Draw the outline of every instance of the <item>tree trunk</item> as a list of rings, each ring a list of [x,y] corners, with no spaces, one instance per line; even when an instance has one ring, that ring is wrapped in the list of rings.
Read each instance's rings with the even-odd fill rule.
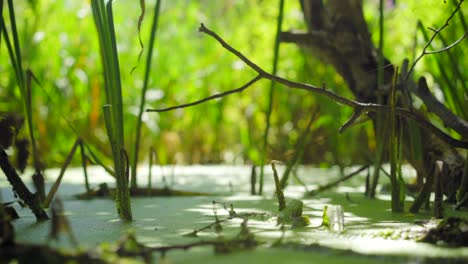
[[[383,81],[384,85],[379,90],[378,83],[378,50],[373,44],[363,15],[362,0],[330,0],[326,1],[318,0],[300,0],[308,29],[307,33],[282,32],[281,41],[295,43],[306,49],[313,56],[328,64],[332,65],[343,78],[354,95],[356,101],[366,103],[378,103],[387,104],[390,95],[395,65],[384,59]],[[404,156],[417,171],[422,186],[424,176],[432,172],[425,168],[435,167],[430,164],[436,160],[442,161],[445,172],[442,180],[443,189],[449,200],[454,201],[456,191],[460,185],[463,169],[464,159],[455,148],[426,130],[411,124],[411,120],[400,120],[399,124],[402,126],[403,136]],[[419,86],[412,81],[401,83],[396,88],[402,94],[408,94],[408,90],[416,94],[427,104],[436,104],[435,98],[428,93],[425,80],[421,79]],[[468,135],[468,123],[453,114],[440,103],[436,108],[453,119],[439,115],[447,126],[457,127],[456,131],[464,135]],[[415,130],[421,141],[421,155],[411,155],[415,151],[413,143]],[[399,99],[396,106],[411,108],[411,101]],[[375,126],[377,115],[369,114]]]

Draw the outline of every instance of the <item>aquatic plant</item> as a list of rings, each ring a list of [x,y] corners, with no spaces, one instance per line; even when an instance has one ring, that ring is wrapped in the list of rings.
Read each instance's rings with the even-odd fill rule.
[[[126,151],[124,147],[124,125],[123,112],[122,93],[119,64],[114,27],[112,5],[113,1],[109,1],[105,5],[103,0],[96,0],[91,1],[93,14],[99,38],[101,57],[104,74],[104,84],[107,104],[103,106],[104,118],[106,125],[107,132],[112,151],[116,183],[116,194],[115,198],[118,213],[120,218],[124,220],[132,220],[132,216],[130,200],[128,176],[128,169],[129,165]]]

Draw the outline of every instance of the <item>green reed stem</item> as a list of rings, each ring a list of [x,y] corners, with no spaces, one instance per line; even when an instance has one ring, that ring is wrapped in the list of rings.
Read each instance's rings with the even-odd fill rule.
[[[385,128],[385,115],[381,113],[377,113],[375,123],[374,121],[375,127],[376,155],[374,162],[374,168],[369,189],[365,191],[367,191],[366,195],[372,198],[376,197],[375,196],[376,189],[378,182],[380,169],[382,165],[383,159],[383,151],[386,143]],[[384,0],[379,0],[379,43],[378,58],[377,81],[377,89],[379,90],[383,89],[384,83],[384,58],[383,54],[384,42]],[[379,95],[377,99],[378,103],[382,105],[383,97]]]
[[[149,158],[148,171],[148,179],[147,188],[148,196],[151,192],[152,186],[152,169],[154,161],[157,156],[157,155],[156,151],[154,147],[151,147],[150,150]]]
[[[32,94],[31,89],[32,83],[31,83],[34,78],[31,71],[29,70],[25,72],[22,63],[22,58],[16,22],[13,0],[7,0],[8,6],[11,30],[11,35],[13,43],[10,40],[9,34],[2,14],[1,23],[1,30],[6,43],[10,61],[14,69],[20,92],[23,106],[27,122],[29,136],[31,142],[33,161],[35,172],[34,177],[37,177],[38,182],[43,182],[43,178],[40,164],[36,141],[34,133],[32,117]],[[43,199],[44,195],[44,188],[43,184],[38,184],[36,187],[40,199]],[[1,3],[3,13],[3,0]]]
[[[390,165],[391,169],[390,173],[391,189],[392,207],[392,212],[403,212],[403,204],[400,197],[400,184],[399,177],[401,180],[401,174],[400,177],[397,175],[399,170],[398,158],[399,154],[399,145],[396,132],[397,128],[397,120],[395,112],[396,104],[396,82],[398,69],[396,67],[393,81],[391,90],[390,103],[391,108],[390,119],[390,127],[391,125],[390,136],[389,148],[390,154]]]
[[[141,94],[139,111],[136,124],[136,134],[134,144],[132,159],[131,170],[131,187],[136,189],[137,185],[137,167],[138,159],[140,144],[141,131],[142,123],[142,116],[144,112],[144,108],[146,100],[146,94],[148,86],[151,67],[152,58],[154,43],[158,26],[159,14],[160,7],[162,0],[158,0],[155,6],[154,13],[153,21],[151,29],[149,44],[148,54],[146,60],[146,65],[145,69],[144,82]]]
[[[109,0],[105,5],[103,0],[91,0],[93,15],[99,39],[103,67],[106,99],[106,104],[103,108],[107,132],[111,147],[114,164],[114,169],[116,177],[116,206],[120,219],[129,221],[132,220],[130,197],[128,186],[128,181],[125,168],[127,164],[122,153],[125,153],[124,144],[124,131],[122,93],[120,72],[114,27],[112,6],[113,0]]]
[[[312,124],[316,119],[319,113],[318,107],[316,108],[310,116],[307,124],[305,129],[300,135],[297,140],[294,149],[295,151],[293,156],[287,164],[284,172],[280,180],[280,187],[283,191],[286,188],[290,173],[291,173],[295,165],[298,163],[304,152],[310,137]]]
[[[275,83],[273,80],[270,85],[269,95],[268,100],[268,105],[266,115],[266,126],[263,137],[263,143],[261,157],[260,175],[259,184],[259,190],[258,194],[262,195],[263,190],[264,174],[264,166],[266,157],[268,142],[268,138],[270,126],[270,123],[272,111],[274,99]],[[279,37],[281,30],[283,18],[284,8],[284,0],[279,0],[279,12],[277,20],[277,28],[274,46],[273,66],[272,73],[274,75],[276,75],[279,55],[280,40]]]
[[[442,62],[439,56],[433,56],[439,70],[441,78],[434,76],[437,82],[439,83],[443,80],[445,84],[445,89],[441,89],[443,93],[448,105],[454,109],[456,113],[460,114],[464,114],[464,108],[465,104],[462,99],[463,97],[457,96],[457,88],[454,83],[453,78],[450,77],[446,69],[447,68]],[[422,34],[425,41],[428,42],[430,41],[430,36],[426,29],[421,22],[418,21],[417,28]]]
[[[58,189],[63,178],[65,172],[69,164],[70,164],[77,149],[80,145],[81,144],[81,140],[79,137],[75,142],[66,158],[64,163],[60,171],[59,175],[51,188],[49,192],[42,205],[45,208],[49,208],[50,205]]]
[[[89,184],[87,169],[87,157],[86,155],[83,141],[80,138],[79,146],[80,144],[80,149],[82,166],[83,170],[85,183],[86,193],[89,194],[91,190]]]
[[[275,164],[277,163],[277,161],[273,161],[272,160],[271,165],[273,171],[273,175],[275,184],[275,187],[277,198],[279,205],[279,212],[283,211],[284,208],[285,210],[286,204],[286,203],[283,191],[280,185],[279,177],[277,172]]]

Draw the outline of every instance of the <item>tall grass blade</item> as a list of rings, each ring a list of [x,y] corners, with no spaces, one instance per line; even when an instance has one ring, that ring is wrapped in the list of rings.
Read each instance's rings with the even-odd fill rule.
[[[460,82],[464,92],[468,94],[468,88],[466,83],[464,79],[463,73],[460,70],[458,60],[455,55],[454,55],[452,50],[447,50],[443,53],[447,54],[450,62],[450,66],[449,68],[453,70],[456,77],[456,78],[462,82]],[[444,35],[440,35],[439,37],[444,47],[446,47],[450,45],[443,36]]]
[[[141,36],[141,26],[145,16],[146,7],[145,6],[145,0],[140,0],[140,6],[141,12],[139,17],[137,26],[139,43],[140,47],[140,53],[139,51],[137,62],[130,72],[131,73],[138,67],[140,60],[144,50],[144,47]]]
[[[391,112],[390,115],[390,123],[391,127],[390,134],[390,145],[389,149],[390,153],[390,165],[391,169],[390,173],[391,189],[392,207],[392,212],[403,212],[403,204],[401,201],[400,184],[402,175],[398,176],[399,166],[399,145],[396,132],[397,128],[397,118],[395,113],[396,103],[396,83],[398,68],[396,68],[392,85],[390,101]]]
[[[77,139],[73,145],[71,150],[67,156],[65,161],[60,171],[59,175],[51,188],[46,198],[43,203],[43,207],[45,208],[49,208],[53,198],[58,190],[58,189],[63,178],[65,172],[68,166],[71,162],[74,155],[78,147],[81,143],[81,139]]]
[[[100,159],[98,157],[91,149],[91,148],[89,145],[85,144],[84,146],[92,159],[90,159],[92,163],[97,164],[101,167],[110,175],[115,178],[116,178],[116,176],[115,171],[114,171],[110,168],[104,164],[104,162]]]
[[[447,89],[441,89],[444,95],[447,104],[458,114],[464,113],[463,108],[465,105],[461,98],[457,94],[457,90],[452,79],[447,72],[446,68],[440,59],[440,56],[433,56],[437,66],[440,72],[441,77],[435,76],[434,75],[434,79],[440,84],[444,84]],[[421,32],[425,41],[427,42],[431,39],[426,29],[420,21],[417,26],[419,31]]]
[[[131,187],[136,189],[137,185],[137,167],[138,159],[140,144],[141,131],[142,123],[142,116],[144,112],[144,108],[146,101],[146,94],[148,86],[151,67],[152,58],[154,43],[158,26],[159,14],[160,7],[162,0],[158,0],[155,6],[154,13],[153,21],[151,29],[151,33],[149,43],[148,54],[146,60],[146,65],[145,69],[144,82],[141,94],[139,110],[136,125],[136,134],[134,144],[132,159],[131,170]]]
[[[380,169],[382,165],[384,148],[386,143],[386,128],[385,116],[383,113],[379,113],[376,115],[376,119],[374,123],[375,127],[376,155],[374,162],[374,168],[369,189],[367,191],[366,196],[373,198],[375,197],[376,188],[379,180],[379,175]],[[384,44],[384,0],[379,0],[379,46],[378,59],[377,80],[377,84],[378,90],[382,90],[384,85],[384,58],[383,54]],[[377,102],[382,105],[383,101],[382,96],[378,95]]]
[[[15,14],[13,2],[12,0],[8,0],[8,4],[9,14],[11,26],[12,34],[14,49],[14,54],[13,56],[17,62],[15,66],[17,78],[19,83],[20,89],[22,89],[22,95],[25,91],[25,84],[24,75],[21,58],[21,52],[19,42],[18,34],[16,24]]]
[[[0,0],[0,45],[1,43],[1,39],[3,31],[4,20],[3,17],[3,9],[4,1],[2,0]]]
[[[273,104],[274,100],[275,82],[272,81],[270,86],[269,93],[267,110],[266,115],[266,127],[263,136],[263,143],[261,157],[260,175],[259,182],[259,190],[258,194],[262,195],[263,191],[264,173],[264,167],[267,151],[269,130]],[[274,48],[273,65],[272,74],[275,75],[277,74],[277,69],[279,54],[280,41],[279,36],[281,32],[282,23],[283,19],[284,7],[284,0],[279,0],[279,12],[277,20],[277,28],[275,41]]]
[[[91,190],[89,184],[87,169],[87,163],[88,159],[86,155],[83,141],[80,139],[79,138],[80,142],[79,141],[80,149],[81,159],[83,171],[85,183],[86,193],[89,194]]]
[[[33,177],[35,183],[43,183],[44,180],[42,174],[38,155],[37,146],[34,134],[32,116],[32,105],[31,94],[32,80],[35,79],[34,76],[30,70],[25,73],[22,63],[22,59],[15,14],[14,5],[12,0],[7,0],[8,6],[11,31],[12,43],[2,15],[1,31],[2,31],[6,44],[11,63],[13,66],[20,91],[23,106],[27,123],[29,136],[31,143],[35,173]],[[44,184],[34,184],[38,192],[40,199],[44,198]],[[2,2],[2,13],[3,11],[3,0]]]
[[[114,169],[116,177],[116,206],[120,218],[128,221],[132,219],[128,181],[126,170],[127,163],[125,157],[122,153],[125,153],[124,144],[124,131],[122,95],[120,69],[116,43],[116,39],[114,27],[112,5],[113,1],[111,0],[105,5],[103,0],[95,0],[91,2],[93,15],[99,39],[100,48],[103,67],[106,99],[106,104],[103,108],[107,132],[111,147],[114,164]]]
[[[280,182],[280,186],[283,190],[287,185],[290,173],[291,173],[294,167],[299,161],[304,152],[305,148],[307,145],[310,135],[312,125],[317,118],[319,111],[317,107],[313,112],[308,121],[306,127],[297,140],[294,148],[295,151],[293,156],[287,164],[284,172],[282,176]]]

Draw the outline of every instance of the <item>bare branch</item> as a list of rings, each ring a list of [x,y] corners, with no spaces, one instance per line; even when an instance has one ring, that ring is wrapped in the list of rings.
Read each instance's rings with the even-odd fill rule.
[[[236,89],[231,90],[221,93],[216,94],[202,99],[197,101],[172,107],[160,109],[148,109],[145,111],[150,112],[164,112],[182,108],[184,108],[196,105],[212,100],[219,98],[221,98],[234,93],[239,93],[243,91],[261,79],[262,79],[261,75],[257,75],[256,77],[241,87]]]
[[[339,133],[343,133],[345,130],[346,129],[353,124],[358,117],[361,116],[362,112],[362,110],[361,108],[357,108],[352,114],[350,118],[340,127],[338,131]]]
[[[199,31],[209,35],[214,38],[227,50],[235,55],[259,74],[259,75],[242,87],[222,93],[211,96],[195,102],[163,109],[148,109],[147,112],[161,112],[195,105],[206,101],[225,96],[242,91],[257,81],[263,78],[280,83],[291,89],[299,89],[308,91],[323,95],[338,103],[349,106],[355,109],[355,111],[359,110],[365,113],[370,112],[377,112],[388,113],[392,110],[390,106],[370,103],[362,103],[348,99],[323,88],[307,84],[291,81],[275,75],[270,74],[265,71],[227,43],[218,35],[201,24]],[[455,147],[468,149],[468,141],[462,141],[454,138],[442,131],[424,118],[416,113],[406,109],[397,107],[395,111],[396,114],[404,118],[410,118],[417,122],[419,126],[430,131],[435,135]]]
[[[239,58],[251,68],[261,75],[263,75],[267,73],[257,65],[251,61],[240,52],[235,49],[232,47],[227,43],[218,35],[214,32],[205,27],[203,23],[202,23],[199,29],[199,32],[201,32],[205,33],[209,35],[218,41],[225,49],[229,51],[235,55]]]
[[[424,103],[427,107],[427,109],[437,115],[444,123],[444,125],[453,129],[461,135],[468,135],[468,122],[456,115],[451,111],[443,104],[436,99],[429,90],[426,80],[423,76],[419,80],[417,88],[413,91]]]
[[[452,13],[447,19],[444,25],[438,29],[434,29],[430,28],[428,28],[434,32],[434,33],[430,39],[426,44],[423,49],[422,53],[416,58],[408,72],[405,79],[408,79],[411,73],[420,59],[426,55],[431,54],[439,53],[449,49],[456,45],[457,44],[463,39],[464,39],[467,34],[466,32],[461,38],[451,45],[440,50],[436,51],[428,52],[427,50],[429,46],[430,46],[437,35],[444,29],[448,26],[450,21],[459,10],[464,0],[460,0],[455,9]]]
[[[432,51],[427,51],[426,54],[432,54],[441,53],[447,51],[452,48],[454,47],[461,42],[464,38],[468,36],[468,31],[466,31],[464,35],[450,45],[438,50]]]

